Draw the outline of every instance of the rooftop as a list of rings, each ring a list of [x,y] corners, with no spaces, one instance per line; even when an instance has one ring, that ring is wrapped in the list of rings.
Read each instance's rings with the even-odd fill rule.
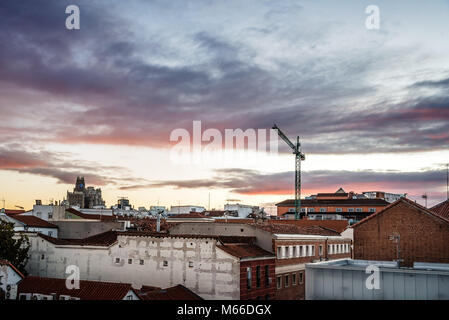
[[[142,286],[142,288],[138,292],[139,297],[143,300],[203,300],[202,298],[181,284],[176,286],[164,289],[153,287],[146,286]]]
[[[30,276],[20,282],[18,288],[18,294],[23,293],[33,293],[49,295],[56,294],[57,296],[64,295],[80,298],[80,300],[120,300],[124,299],[127,293],[132,289],[131,284],[123,283],[116,283],[80,280],[80,289],[67,289],[66,284],[66,279],[47,278]]]
[[[7,260],[4,260],[0,259],[0,266],[8,266],[12,268],[21,278],[24,278],[25,277],[12,263]]]
[[[333,205],[340,206],[358,206],[356,205],[365,206],[386,206],[390,203],[382,199],[366,199],[362,198],[356,199],[351,199],[345,198],[343,199],[301,199],[301,206],[329,206]],[[276,204],[276,206],[285,207],[295,207],[295,199],[288,199]]]
[[[449,220],[449,200],[446,200],[436,205],[429,209],[438,215],[444,218]]]
[[[6,215],[10,218],[18,221],[29,227],[51,228],[59,228],[55,225],[50,223],[45,220],[39,218],[32,215],[28,215],[14,214],[12,215],[8,214]]]

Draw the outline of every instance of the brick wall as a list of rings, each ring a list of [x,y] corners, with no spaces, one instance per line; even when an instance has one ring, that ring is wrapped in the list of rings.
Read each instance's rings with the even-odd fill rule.
[[[388,239],[393,235],[400,235],[400,248],[404,266],[412,266],[414,262],[426,262],[449,263],[449,223],[443,221],[438,218],[426,213],[406,202],[401,202],[387,209],[383,213],[374,216],[370,219],[361,224],[354,227],[354,259],[391,261],[396,259],[397,255],[396,242]]]
[[[240,300],[273,300],[275,297],[275,259],[266,259],[264,260],[242,261],[240,263]],[[251,288],[248,290],[247,283],[247,268],[251,268]],[[260,284],[258,287],[257,280],[257,269],[258,265],[260,268]],[[266,273],[265,269],[267,265],[269,270],[268,277],[271,279],[267,284],[266,279]]]

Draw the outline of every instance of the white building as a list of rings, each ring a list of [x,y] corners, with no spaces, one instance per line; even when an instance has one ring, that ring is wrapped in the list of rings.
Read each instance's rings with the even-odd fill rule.
[[[4,260],[0,260],[0,301],[2,296],[6,299],[10,299],[14,300],[17,296],[17,285],[23,278],[24,280],[24,275],[14,266],[8,261]]]
[[[401,198],[406,196],[406,194],[399,194],[389,193],[381,191],[367,191],[361,193],[370,199],[382,199],[390,203],[392,203],[400,199]]]
[[[192,212],[201,213],[205,211],[206,210],[205,208],[201,206],[189,205],[183,205],[179,206],[171,206],[170,210],[168,213],[169,215],[184,214],[188,214]]]
[[[225,204],[224,209],[226,211],[234,211],[238,212],[238,217],[241,218],[245,218],[250,214],[254,212],[252,211],[259,210],[259,207],[257,206],[246,205],[237,203],[238,204]]]
[[[214,236],[154,234],[142,232],[127,232],[111,231],[85,239],[69,240],[57,239],[35,234],[29,235],[31,244],[30,257],[27,267],[27,271],[34,276],[57,278],[64,278],[67,265],[74,265],[80,267],[80,276],[82,280],[131,283],[136,290],[142,286],[169,287],[181,284],[205,299],[240,299],[240,258],[229,253],[226,245],[221,238]]]
[[[51,237],[58,237],[58,228],[57,226],[46,221],[42,219],[36,217],[32,215],[21,215],[23,214],[8,215],[0,212],[0,219],[2,219],[9,222],[14,223],[14,231],[19,232],[38,232]]]

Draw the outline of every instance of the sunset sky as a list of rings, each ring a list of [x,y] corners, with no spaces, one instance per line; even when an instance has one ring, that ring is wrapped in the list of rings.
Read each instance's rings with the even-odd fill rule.
[[[72,191],[77,175],[85,176],[86,184],[101,187],[108,207],[126,195],[134,206],[193,204],[208,206],[210,193],[212,209],[223,207],[227,199],[264,206],[293,197],[294,179],[294,157],[280,140],[278,155],[238,151],[232,161],[221,161],[175,163],[170,154],[175,143],[170,141],[170,132],[181,127],[191,132],[193,121],[201,121],[203,128],[230,129],[270,129],[275,122],[292,140],[299,134],[306,159],[303,163],[303,195],[336,191],[339,187],[356,192],[377,190],[403,193],[423,204],[422,194],[427,193],[429,206],[446,199],[446,165],[449,161],[449,1],[364,1],[182,0],[128,1],[2,0],[0,5],[0,200],[5,199],[7,208],[18,206],[31,207],[35,199],[62,200],[68,190]],[[71,4],[77,4],[81,10],[80,30],[67,30],[65,8]],[[380,8],[380,30],[367,30],[365,7],[374,3]]]

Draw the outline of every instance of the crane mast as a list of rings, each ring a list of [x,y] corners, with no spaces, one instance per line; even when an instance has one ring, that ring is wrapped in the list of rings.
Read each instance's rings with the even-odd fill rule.
[[[277,130],[278,134],[287,144],[291,148],[293,152],[292,152],[295,156],[295,219],[299,219],[302,217],[301,210],[301,161],[305,160],[305,155],[301,151],[301,145],[299,141],[299,135],[297,138],[296,145],[292,143],[284,133],[278,128],[275,123],[272,129]]]

